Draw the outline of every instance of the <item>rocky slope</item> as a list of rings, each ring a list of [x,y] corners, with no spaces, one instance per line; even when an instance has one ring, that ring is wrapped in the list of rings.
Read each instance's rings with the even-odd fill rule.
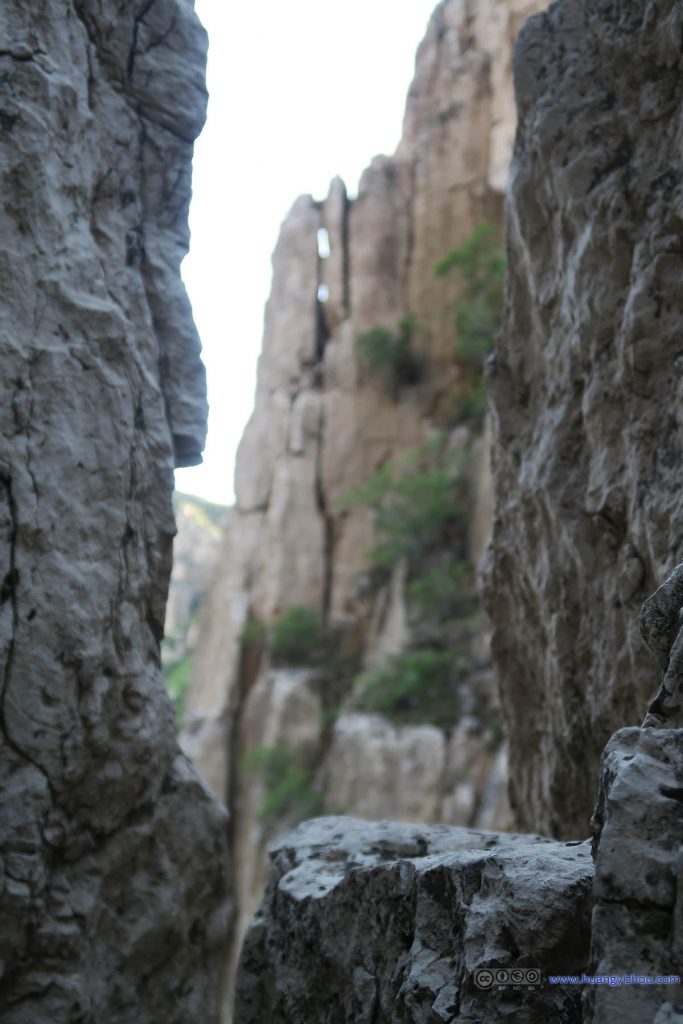
[[[482,853],[478,832],[447,840],[447,850],[405,825],[364,826],[365,847],[353,822],[314,823],[278,843],[270,888],[245,943],[237,992],[243,1020],[324,1021],[334,992],[335,1021],[367,1019],[438,1021],[568,1020],[593,1024],[671,1024],[683,1018],[683,988],[666,977],[680,972],[683,943],[683,697],[683,564],[642,608],[639,628],[664,677],[642,727],[637,727],[657,689],[651,657],[638,635],[637,609],[650,578],[663,579],[677,548],[678,495],[672,475],[677,461],[675,330],[683,320],[679,292],[668,282],[680,273],[679,175],[671,160],[680,132],[682,9],[671,0],[625,5],[561,0],[526,24],[515,49],[515,84],[520,116],[508,209],[509,267],[505,329],[490,376],[495,416],[494,451],[496,506],[488,597],[506,715],[511,727],[513,794],[519,815],[551,831],[585,834],[594,792],[600,792],[593,820],[594,881],[583,844],[551,842],[526,848],[514,837],[502,852]],[[496,974],[533,965],[544,975],[541,999],[531,1000]],[[632,726],[614,733],[597,768],[600,731],[630,719]],[[490,1000],[476,991],[481,966],[491,971]],[[574,975],[565,1000],[549,975]],[[572,937],[567,947],[552,947],[558,933]],[[530,856],[542,858],[529,879]],[[576,850],[575,868],[560,862]],[[602,982],[580,981],[583,970]]]
[[[319,810],[487,827],[510,823],[505,800],[506,764],[488,645],[488,629],[472,582],[490,527],[490,478],[476,382],[465,359],[455,357],[454,306],[466,290],[464,272],[434,273],[438,262],[460,247],[461,259],[481,223],[500,224],[504,175],[515,125],[510,80],[511,43],[522,18],[540,4],[502,0],[474,4],[448,0],[437,7],[420,50],[406,111],[404,137],[395,156],[372,161],[352,202],[337,179],[324,203],[302,196],[285,219],[275,253],[254,410],[237,456],[235,508],[231,512],[217,581],[202,614],[182,745],[231,810],[234,883],[244,928],[261,894],[265,841],[287,823]],[[362,669],[371,672],[362,698],[352,681]],[[435,621],[418,606],[429,600],[440,608]],[[430,687],[435,694],[430,707],[416,706]],[[480,257],[494,263],[485,234]],[[440,621],[446,602],[455,610]]]
[[[509,316],[489,384],[494,412],[494,469],[496,510],[488,606],[495,625],[494,643],[510,737],[512,797],[519,825],[559,836],[583,835],[595,800],[600,753],[614,729],[636,723],[653,690],[650,660],[637,634],[636,613],[646,596],[682,556],[683,507],[676,476],[683,446],[677,367],[682,306],[679,288],[682,184],[671,153],[678,152],[683,85],[679,71],[680,5],[636,3],[626,12],[606,4],[561,4],[547,22],[532,22],[517,48],[516,80],[521,125],[511,175],[508,221],[511,272],[508,281]]]
[[[173,466],[199,462],[205,434],[206,400],[199,345],[178,267],[187,247],[192,143],[204,122],[206,37],[185,0],[122,5],[84,0],[49,0],[40,4],[6,3],[0,12],[1,321],[0,484],[0,1016],[6,1024],[89,1021],[216,1020],[221,951],[227,928],[225,813],[177,749],[173,714],[160,673],[160,649],[174,529],[172,506]]]

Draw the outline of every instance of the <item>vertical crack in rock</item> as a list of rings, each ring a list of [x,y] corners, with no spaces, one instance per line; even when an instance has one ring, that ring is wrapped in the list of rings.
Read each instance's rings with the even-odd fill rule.
[[[323,549],[322,553],[323,573],[322,606],[323,619],[327,622],[329,618],[332,591],[334,560],[334,519],[329,510],[325,492],[323,470],[323,456],[326,424],[325,419],[325,408],[323,404],[320,413],[319,435],[316,444],[315,467],[315,479],[316,501],[319,513],[323,523]]]
[[[139,12],[134,15],[131,46],[126,63],[126,73],[129,81],[132,80],[135,61],[137,54],[137,46],[140,27],[146,16],[156,4],[158,0],[147,0]]]

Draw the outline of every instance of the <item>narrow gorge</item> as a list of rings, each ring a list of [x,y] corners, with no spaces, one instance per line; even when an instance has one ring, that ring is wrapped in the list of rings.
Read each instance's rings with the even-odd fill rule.
[[[0,11],[0,358],[0,1019],[7,1024],[683,1024],[683,549],[681,373],[683,318],[683,4],[675,0],[440,0],[418,49],[397,152],[371,160],[354,195],[336,177],[325,198],[298,197],[283,222],[274,255],[254,406],[236,458],[235,503],[229,509],[174,490],[174,470],[201,463],[207,432],[206,370],[180,267],[188,248],[193,145],[205,122],[207,37],[190,0],[7,0]]]
[[[514,129],[511,71],[512,42],[521,23],[539,4],[504,0],[470,5],[451,0],[437,7],[419,51],[396,156],[376,158],[362,176],[357,197],[350,199],[341,180],[334,180],[325,201],[299,197],[283,224],[275,252],[254,410],[238,452],[235,479],[236,503],[230,514],[215,584],[201,611],[181,743],[211,786],[229,805],[233,888],[239,915],[234,952],[262,894],[267,842],[299,819],[323,812],[487,828],[508,827],[506,752],[489,647],[490,627],[478,597],[477,569],[490,535],[492,497],[482,377],[483,359],[496,334],[502,303],[502,201]],[[457,355],[458,318],[468,314],[460,332],[470,346]]]
[[[541,836],[325,817],[305,823],[272,846],[270,882],[261,907],[247,934],[237,976],[236,1018],[243,1024],[259,1021],[491,1022],[496,1021],[670,1024],[683,1020],[680,971],[683,960],[683,734],[682,725],[680,491],[675,482],[682,442],[678,408],[681,307],[681,141],[683,9],[671,0],[628,4],[560,0],[525,23],[514,49],[514,85],[519,119],[506,204],[507,271],[504,325],[485,374],[490,403],[494,514],[485,570],[485,598],[493,626],[493,648],[510,750],[510,792],[516,824]]]

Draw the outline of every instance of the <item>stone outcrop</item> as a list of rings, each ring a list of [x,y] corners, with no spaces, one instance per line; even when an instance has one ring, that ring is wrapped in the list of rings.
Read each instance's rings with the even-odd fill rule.
[[[530,836],[477,832],[445,827],[409,827],[386,822],[374,824],[347,818],[324,818],[301,825],[274,850],[271,878],[264,902],[245,940],[238,975],[236,1018],[242,1024],[261,1024],[265,1021],[310,1024],[333,1019],[341,1024],[368,1022],[466,1022],[473,1024],[511,1019],[527,1024],[582,1021],[580,987],[545,983],[550,973],[582,974],[588,962],[592,868],[589,843],[557,843]]]
[[[501,225],[503,179],[515,127],[510,75],[512,39],[525,16],[542,5],[532,0],[447,1],[438,5],[418,54],[406,111],[404,137],[394,157],[376,157],[361,179],[357,198],[350,200],[341,181],[334,181],[324,202],[301,196],[286,218],[274,253],[272,292],[268,301],[254,410],[238,452],[235,479],[236,507],[231,511],[217,581],[203,608],[182,745],[207,780],[233,811],[231,835],[234,884],[240,906],[240,934],[253,914],[263,887],[266,840],[293,820],[291,814],[267,823],[262,812],[269,799],[260,775],[247,769],[256,754],[303,759],[311,788],[327,811],[495,828],[510,824],[505,791],[506,766],[484,616],[471,615],[446,642],[466,663],[459,685],[460,714],[454,728],[432,721],[408,723],[352,707],[336,670],[318,673],[305,666],[276,666],[254,639],[254,626],[266,629],[292,605],[315,610],[340,640],[343,655],[368,669],[425,642],[411,615],[406,567],[398,564],[380,586],[368,571],[367,553],[375,540],[370,509],[344,503],[344,497],[381,467],[445,434],[449,450],[463,453],[467,467],[466,528],[456,547],[474,571],[489,537],[491,492],[487,440],[479,423],[453,424],[453,398],[465,385],[463,368],[454,357],[457,280],[435,275],[436,263],[466,240],[482,221]],[[357,338],[377,327],[394,333],[407,316],[413,317],[412,350],[419,373],[393,387],[382,386],[358,355]]]
[[[640,629],[663,674],[662,687],[641,728],[622,729],[611,738],[603,754],[600,793],[593,821],[596,864],[592,934],[592,957],[596,974],[638,973],[654,978],[679,972],[683,959],[683,734],[680,702],[683,590],[683,564],[679,565],[644,605],[640,614]],[[618,1018],[630,1022],[655,1020],[657,1012],[665,1018],[683,999],[683,985],[676,983],[633,987],[626,999],[614,989],[588,988],[586,992],[587,1019],[599,1024]]]
[[[186,0],[126,4],[51,0],[37,5],[9,1],[0,10],[0,223],[2,391],[0,418],[0,1016],[5,1024],[89,1021],[137,1022],[216,1020],[222,945],[226,934],[225,813],[176,747],[174,718],[160,671],[160,650],[174,530],[172,505],[173,467],[201,460],[207,407],[199,345],[178,267],[187,248],[192,144],[205,119],[205,35]]]
[[[683,188],[674,154],[679,151],[683,81],[680,75],[681,6],[674,2],[629,4],[562,2],[527,23],[516,46],[515,77],[520,123],[511,176],[508,213],[508,319],[488,381],[494,420],[494,474],[496,502],[488,601],[510,744],[511,794],[519,826],[561,836],[584,835],[595,799],[600,753],[613,730],[636,723],[653,695],[651,662],[637,632],[637,608],[681,556],[682,509],[678,474],[682,445],[678,372],[682,302],[679,281]]]

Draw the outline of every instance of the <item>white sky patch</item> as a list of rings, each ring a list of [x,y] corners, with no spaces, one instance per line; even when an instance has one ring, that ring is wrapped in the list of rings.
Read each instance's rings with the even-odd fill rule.
[[[235,452],[253,405],[257,359],[261,342],[264,306],[270,287],[270,258],[281,222],[297,196],[307,192],[322,200],[333,177],[339,174],[353,194],[360,175],[375,154],[393,152],[399,141],[407,91],[413,75],[415,53],[434,5],[434,0],[307,0],[262,0],[258,4],[244,0],[196,0],[196,9],[209,34],[208,84],[210,95],[207,125],[196,144],[190,222],[193,244],[182,268],[202,342],[209,387],[209,433],[203,466],[176,471],[176,487],[217,502],[232,502]]]

